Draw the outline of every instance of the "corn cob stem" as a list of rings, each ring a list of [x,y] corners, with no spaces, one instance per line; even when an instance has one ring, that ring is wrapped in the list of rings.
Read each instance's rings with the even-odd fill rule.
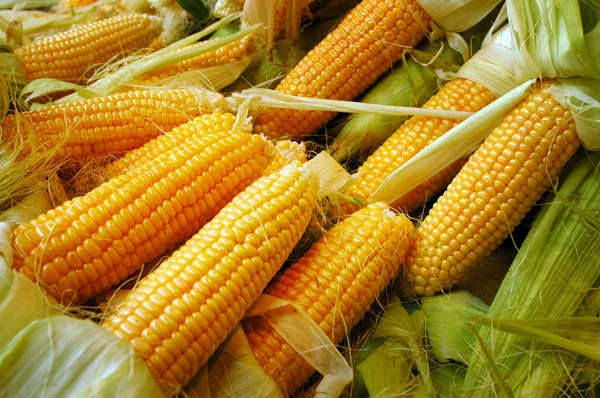
[[[291,301],[304,308],[306,312],[321,328],[335,344],[339,343],[358,322],[395,276],[404,260],[404,256],[412,235],[413,227],[409,220],[401,215],[396,216],[381,202],[366,207],[344,220],[323,236],[298,263],[287,269],[265,293]],[[293,394],[310,376],[315,371],[306,360],[289,346],[287,342],[261,317],[247,319],[243,325],[255,356],[268,374],[273,377],[284,394]],[[274,311],[291,311],[288,306]]]
[[[181,144],[139,167],[135,172],[117,177],[95,189],[85,196],[73,199],[30,222],[21,225],[13,232],[14,267],[47,289],[50,294],[63,303],[79,304],[121,282],[147,262],[151,261],[192,235],[209,220],[240,191],[261,174],[266,166],[266,143],[263,138],[245,133],[219,132]]]
[[[414,0],[363,0],[323,41],[307,54],[276,88],[277,91],[298,96],[347,100],[351,100],[360,94],[397,61],[407,49],[415,45],[424,37],[429,28],[429,17]],[[334,116],[333,112],[313,111],[304,111],[272,108],[260,110],[256,116],[255,132],[272,138],[293,137],[302,137],[312,134]]]
[[[407,275],[417,295],[430,295],[449,288],[463,279],[471,267],[489,255],[501,244],[554,180],[560,170],[575,152],[580,143],[575,130],[575,124],[570,111],[562,106],[547,90],[551,83],[544,81],[505,117],[463,167],[434,206],[417,230],[415,238],[407,256]]]
[[[406,122],[371,155],[357,171],[354,183],[344,191],[347,195],[367,200],[390,174],[428,145],[458,124],[458,120],[418,116],[414,116]],[[456,79],[445,85],[422,106],[426,108],[475,112],[483,108],[495,99],[494,95],[484,87],[466,79]],[[463,159],[456,162],[410,192],[394,202],[392,206],[407,212],[411,212],[419,208],[430,198],[446,186],[460,169],[467,159]],[[341,206],[342,213],[347,214],[357,210],[358,206],[351,203],[346,203]]]
[[[107,62],[117,55],[141,49],[147,45],[160,34],[161,28],[160,20],[155,17],[144,14],[129,13],[106,19],[77,26],[61,33],[45,37],[29,45],[16,49],[15,54],[20,58],[29,81],[41,78],[53,78],[76,82],[90,77],[94,68]]]
[[[104,327],[131,343],[134,349],[140,354],[163,389],[179,388],[187,383],[207,360],[243,316],[281,266],[303,233],[317,204],[317,192],[314,185],[296,163],[258,180],[239,195],[167,261],[136,287],[115,313],[103,323]]]

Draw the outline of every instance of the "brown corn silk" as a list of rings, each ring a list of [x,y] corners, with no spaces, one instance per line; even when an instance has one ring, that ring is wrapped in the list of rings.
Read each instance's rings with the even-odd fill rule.
[[[203,113],[211,112],[222,104],[220,95],[208,96],[183,89],[171,90],[136,90],[62,104],[48,106],[41,109],[7,116],[1,124],[3,137],[12,137],[19,133],[27,135],[35,135],[36,141],[41,144],[41,149],[56,150],[54,157],[57,163],[65,163],[69,165],[80,164],[109,155],[117,156],[141,146],[152,139],[178,126]]]
[[[297,163],[260,178],[237,197],[168,260],[139,284],[119,307],[115,314],[106,319],[103,326],[129,342],[147,363],[153,375],[164,390],[180,388],[190,380],[237,324],[279,269],[303,233],[317,204],[317,191]]]
[[[285,271],[267,290],[267,294],[287,300],[301,307],[335,344],[340,343],[348,334],[396,275],[401,266],[414,229],[412,223],[402,215],[394,215],[382,201],[368,206],[348,217],[330,230],[295,264]],[[286,395],[293,394],[315,372],[310,364],[279,335],[263,317],[254,317],[244,321],[243,326],[255,356],[258,361]],[[288,306],[273,311],[294,311]]]
[[[368,199],[388,176],[431,143],[456,126],[459,120],[419,116],[414,116],[408,120],[371,155],[357,171],[354,182],[346,189],[345,194],[364,200]],[[483,86],[466,79],[460,78],[447,83],[423,105],[424,108],[472,112],[478,111],[495,100],[495,96]],[[460,159],[391,204],[393,207],[406,212],[411,212],[424,205],[426,201],[444,188],[454,177],[467,160]],[[349,214],[360,208],[356,204],[344,203],[339,210],[344,214]]]
[[[422,8],[413,0],[364,0],[354,8],[332,32],[300,61],[286,76],[275,89],[280,92],[297,96],[343,100],[351,100],[368,88],[380,76],[399,60],[407,49],[415,45],[424,38],[429,28],[429,18]],[[312,134],[334,116],[333,112],[269,108],[258,110],[255,125],[255,132],[271,138],[302,137]]]
[[[40,284],[55,298],[65,304],[79,304],[123,281],[142,266],[193,235],[239,192],[261,175],[267,163],[265,152],[267,144],[264,138],[245,133],[229,132],[217,132],[182,144],[161,154],[130,173],[118,176],[81,197],[77,197],[27,223],[22,224],[13,231],[14,268]]]
[[[253,35],[248,35],[234,42],[228,44],[222,47],[183,61],[159,69],[143,75],[140,79],[143,84],[151,84],[163,79],[174,76],[180,73],[200,69],[226,64],[242,60],[252,52],[252,45]],[[196,47],[200,48],[211,41],[207,41],[184,47],[177,51],[181,51]]]
[[[407,257],[407,276],[417,295],[432,295],[462,281],[472,267],[491,254],[508,236],[555,179],[562,168],[580,146],[571,112],[563,107],[547,90],[551,82],[543,81],[504,118],[462,168],[418,228]]]
[[[143,48],[159,35],[162,28],[159,18],[145,14],[127,13],[117,16],[76,26],[66,31],[42,38],[15,50],[15,54],[19,57],[29,81],[41,78],[52,78],[76,82],[87,79],[91,76],[96,68],[105,64],[117,55],[121,57],[129,53]]]

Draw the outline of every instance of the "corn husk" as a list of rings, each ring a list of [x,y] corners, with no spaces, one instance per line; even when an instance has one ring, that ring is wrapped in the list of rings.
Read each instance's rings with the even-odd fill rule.
[[[462,392],[462,386],[466,374],[466,370],[465,368],[453,365],[444,364],[431,370],[430,372],[434,385],[438,392],[438,397],[451,398],[459,398],[463,397]]]
[[[446,31],[451,32],[462,32],[474,26],[479,22],[495,8],[499,4],[501,0],[451,0],[447,1],[427,0],[417,0],[418,3],[426,12],[436,24]]]
[[[0,9],[13,9],[15,6],[19,9],[32,9],[43,8],[54,5],[59,4],[61,0],[0,0]]]
[[[537,365],[545,368],[543,373],[550,374],[553,368],[562,366],[560,358],[564,356],[573,356],[573,352],[600,359],[600,353],[597,349],[597,332],[593,337],[589,330],[598,331],[598,318],[569,318],[581,311],[581,304],[587,292],[595,286],[600,276],[600,253],[597,249],[600,242],[600,211],[597,203],[600,192],[600,176],[597,171],[600,154],[592,157],[579,156],[579,163],[568,172],[560,189],[549,196],[522,246],[485,318],[476,318],[476,322],[488,326],[477,328],[480,341],[476,352],[470,359],[465,385],[467,391],[485,389],[490,396],[496,390],[518,392],[524,385],[530,390],[543,390],[555,392],[556,380],[547,381],[550,385],[536,384],[532,387],[530,378],[535,376]],[[490,367],[491,360],[498,365]]]
[[[81,320],[62,314],[57,306],[32,282],[23,275],[15,272],[9,268],[12,262],[11,233],[13,223],[25,222],[48,209],[49,203],[41,193],[27,199],[15,208],[3,214],[0,224],[0,317],[2,324],[0,331],[0,396],[24,397],[93,396],[129,396],[162,397],[161,391],[144,363],[127,343],[88,320]]]
[[[426,353],[423,346],[425,327],[423,313],[418,310],[409,315],[397,296],[393,296],[388,305],[384,307],[382,316],[379,320],[366,341],[359,349],[359,353],[353,364],[356,370],[355,381],[357,390],[361,396],[387,397],[418,393],[432,396],[434,389],[429,372],[429,367]],[[413,367],[419,372],[415,377],[412,372]]]
[[[475,343],[475,337],[469,327],[469,322],[472,316],[483,316],[489,307],[467,291],[458,291],[444,295],[421,298],[422,311],[424,315],[428,340],[435,358],[440,362],[457,361],[467,363],[472,354]]]

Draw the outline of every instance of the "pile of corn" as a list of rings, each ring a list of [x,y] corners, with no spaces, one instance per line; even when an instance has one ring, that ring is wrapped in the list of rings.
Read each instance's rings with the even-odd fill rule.
[[[525,0],[308,0],[67,0],[6,2],[0,12],[0,312],[0,397],[145,396],[237,397],[540,396],[600,396],[600,158],[594,151],[600,149],[600,6],[583,1]]]

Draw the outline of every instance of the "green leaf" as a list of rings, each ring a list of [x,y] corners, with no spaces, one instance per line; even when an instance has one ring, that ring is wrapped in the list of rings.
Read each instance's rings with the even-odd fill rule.
[[[204,22],[211,17],[211,10],[209,6],[202,0],[177,0],[177,2],[182,8],[188,12],[199,22]]]

